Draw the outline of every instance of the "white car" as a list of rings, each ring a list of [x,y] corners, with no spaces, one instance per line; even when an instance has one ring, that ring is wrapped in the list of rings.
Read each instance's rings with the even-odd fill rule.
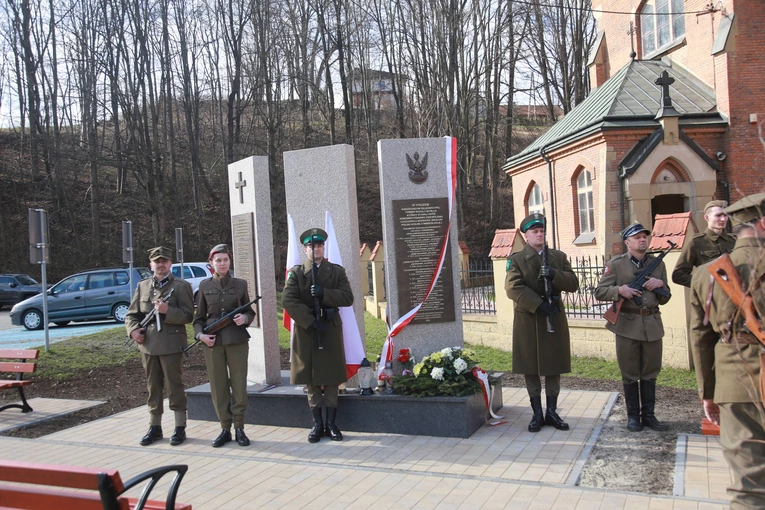
[[[213,272],[207,262],[189,262],[183,264],[183,279],[191,285],[195,302],[196,304],[197,293],[200,283],[204,280],[213,276]],[[176,278],[180,278],[181,264],[179,263],[172,264],[172,273]]]

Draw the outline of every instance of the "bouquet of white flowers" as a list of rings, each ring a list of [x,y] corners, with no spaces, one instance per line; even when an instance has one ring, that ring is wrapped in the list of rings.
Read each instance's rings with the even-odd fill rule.
[[[480,391],[480,385],[471,372],[472,368],[476,366],[475,354],[471,350],[458,347],[448,347],[424,357],[420,362],[413,366],[413,376],[399,376],[393,378],[393,388],[395,393],[422,396],[464,396]]]

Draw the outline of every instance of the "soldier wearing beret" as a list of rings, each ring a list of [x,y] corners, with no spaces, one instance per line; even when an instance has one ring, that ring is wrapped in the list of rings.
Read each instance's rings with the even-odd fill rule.
[[[689,288],[691,284],[691,277],[693,269],[708,261],[716,258],[725,253],[731,253],[736,239],[725,231],[729,216],[725,212],[726,202],[722,200],[714,200],[707,203],[704,210],[704,218],[707,223],[706,230],[693,236],[683,247],[672,275],[672,282]]]
[[[191,323],[194,311],[193,294],[190,284],[171,275],[172,253],[170,249],[161,246],[149,250],[150,265],[154,276],[138,283],[127,314],[125,323],[128,334],[139,347],[147,379],[149,413],[150,417],[149,430],[139,443],[144,446],[149,445],[163,437],[161,425],[163,410],[163,387],[167,385],[170,409],[174,412],[175,429],[170,441],[170,445],[179,445],[187,438],[185,433],[187,404],[182,378],[182,350],[187,344],[186,324]],[[150,321],[145,327],[141,327],[141,321],[155,309],[159,319]]]
[[[765,410],[760,392],[762,387],[760,357],[764,345],[744,326],[744,318],[720,285],[710,281],[710,273],[703,265],[695,272],[692,280],[691,309],[691,340],[700,395],[707,418],[720,426],[720,444],[733,476],[732,485],[727,489],[731,499],[730,509],[765,508]],[[744,284],[744,289],[750,292],[761,322],[765,306],[765,290],[762,285],[765,269],[763,250],[765,243],[765,192],[745,198],[731,205],[725,211],[731,219],[738,238],[730,255],[731,261]]]
[[[622,238],[628,252],[610,260],[594,293],[597,300],[615,302],[621,298],[625,300],[615,324],[606,323],[606,328],[615,333],[617,361],[621,372],[628,417],[628,430],[641,431],[645,426],[660,432],[668,428],[655,417],[656,379],[661,370],[662,358],[662,342],[664,331],[659,306],[667,303],[670,299],[666,267],[661,261],[642,285],[642,290],[634,290],[628,286],[639,272],[655,257],[647,254],[650,232],[639,223],[635,223],[622,232]],[[663,287],[667,292],[667,296],[662,296],[653,291]],[[643,301],[639,307],[632,299],[638,295]]]
[[[560,299],[561,292],[575,292],[580,284],[564,252],[547,248],[545,241],[546,221],[543,215],[536,213],[525,218],[520,225],[521,232],[525,234],[527,243],[522,251],[512,254],[508,260],[505,287],[506,295],[515,302],[513,332],[513,373],[524,374],[533,414],[528,430],[536,433],[546,424],[561,430],[568,430],[569,426],[557,413],[557,402],[560,390],[560,374],[571,372],[570,353],[570,338],[567,320]],[[543,276],[552,279],[553,304],[546,302]],[[546,414],[542,413],[541,393],[542,387],[541,376],[545,376]],[[543,265],[543,250],[548,250],[548,265]],[[547,320],[550,316],[554,331],[547,332]]]
[[[328,235],[323,229],[308,229],[299,236],[307,259],[305,263],[292,267],[288,274],[282,296],[282,302],[284,309],[294,321],[291,369],[291,384],[306,384],[309,406],[314,423],[307,440],[312,443],[318,442],[325,435],[336,441],[342,440],[343,436],[336,423],[339,385],[347,381],[341,317],[336,309],[353,305],[353,294],[344,268],[325,259],[324,245]],[[326,408],[326,423],[323,418],[322,407]],[[318,310],[314,307],[318,299]]]
[[[244,431],[244,420],[245,412],[248,407],[247,384],[249,341],[250,336],[246,327],[255,319],[255,313],[251,308],[243,313],[236,314],[230,324],[212,335],[203,333],[204,328],[228,313],[250,302],[246,280],[232,277],[230,273],[231,253],[227,245],[219,244],[212,248],[207,261],[214,270],[214,276],[201,282],[197,296],[197,309],[194,321],[195,337],[208,347],[203,350],[210,383],[212,401],[221,425],[221,431],[211,445],[216,448],[232,441],[231,426],[235,429],[235,439],[240,446],[247,446],[251,443]]]

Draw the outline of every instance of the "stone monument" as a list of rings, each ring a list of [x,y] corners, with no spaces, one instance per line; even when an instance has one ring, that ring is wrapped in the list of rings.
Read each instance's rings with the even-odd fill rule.
[[[450,206],[451,170],[454,163],[456,138],[434,138],[384,140],[378,141],[378,151],[383,227],[383,244],[385,251],[385,272],[388,313],[391,326],[423,301],[433,279],[443,248],[445,255],[439,277],[433,290],[409,324],[394,337],[395,348],[394,359],[400,348],[411,348],[416,360],[445,347],[463,346],[463,332],[460,295],[456,210],[449,217]],[[448,243],[444,246],[447,228],[449,232]]]
[[[248,364],[248,383],[253,384],[279,384],[281,380],[277,323],[275,274],[268,159],[264,156],[253,156],[228,165],[230,206],[232,231],[233,271],[236,277],[246,280],[250,297],[262,296],[256,307],[257,317],[247,329],[251,337]]]
[[[344,267],[354,296],[354,313],[362,342],[365,338],[364,317],[364,295],[362,291],[361,274],[359,261],[359,228],[356,189],[355,164],[353,147],[349,145],[334,145],[323,147],[283,152],[284,163],[286,206],[287,212],[292,215],[297,236],[310,227],[325,228],[325,212],[330,211]]]

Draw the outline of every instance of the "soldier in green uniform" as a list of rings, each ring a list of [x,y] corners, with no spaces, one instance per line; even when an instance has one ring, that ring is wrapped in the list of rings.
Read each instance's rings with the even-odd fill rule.
[[[235,439],[240,446],[247,446],[251,443],[244,431],[244,415],[248,407],[247,380],[249,341],[250,336],[246,328],[254,320],[255,312],[250,309],[233,317],[233,321],[227,326],[213,334],[204,334],[203,329],[233,310],[250,302],[246,281],[230,276],[231,253],[227,245],[219,244],[212,248],[207,261],[214,270],[214,276],[201,282],[199,288],[197,298],[197,310],[194,322],[195,337],[207,346],[203,351],[210,381],[211,395],[222,430],[212,444],[213,447],[220,447],[232,440],[231,427],[233,422],[235,433]]]
[[[147,379],[150,426],[146,435],[141,439],[140,444],[146,446],[163,437],[161,422],[163,411],[163,387],[167,385],[170,409],[174,412],[175,428],[169,444],[178,446],[185,440],[187,402],[182,379],[182,350],[187,344],[186,324],[191,323],[194,311],[193,295],[190,283],[175,279],[171,273],[172,253],[170,249],[162,246],[149,250],[150,265],[154,276],[138,283],[126,317],[125,324],[128,334],[139,347]],[[152,320],[142,329],[141,321],[154,309],[160,321]]]
[[[283,307],[294,321],[291,369],[291,384],[306,384],[309,406],[312,414],[314,425],[309,434],[308,441],[312,443],[318,442],[325,435],[336,441],[342,440],[343,436],[336,423],[339,385],[347,381],[341,317],[336,309],[353,305],[353,294],[344,268],[324,259],[324,245],[328,234],[322,229],[309,229],[300,235],[307,261],[303,264],[292,267],[288,274],[282,296]],[[322,406],[326,408],[326,427],[322,414]],[[315,282],[312,261],[317,265]],[[315,306],[315,298],[319,305],[317,318]]]
[[[628,430],[641,431],[645,425],[659,432],[668,428],[655,417],[655,397],[656,379],[661,370],[662,358],[662,340],[664,333],[659,306],[667,303],[670,298],[655,294],[654,289],[663,288],[669,293],[666,268],[663,261],[657,266],[643,284],[643,290],[634,290],[628,286],[639,272],[654,258],[647,254],[650,232],[638,222],[623,230],[622,237],[628,252],[610,260],[595,290],[596,300],[616,302],[621,296],[625,301],[618,316],[616,324],[606,323],[606,328],[615,333],[617,359],[623,381],[625,402],[628,416]],[[642,306],[637,306],[633,299],[636,295],[642,297]]]
[[[692,279],[691,338],[700,394],[707,419],[720,425],[720,440],[724,455],[733,475],[733,483],[727,490],[732,499],[730,509],[765,508],[765,409],[762,404],[760,355],[763,346],[744,325],[744,318],[721,287],[710,282],[710,274],[701,266]],[[765,313],[765,289],[762,284],[765,273],[765,258],[762,253],[765,242],[765,192],[744,198],[727,208],[726,212],[731,218],[738,238],[729,257],[744,284],[744,289],[751,293],[760,321]]]
[[[508,260],[505,288],[508,297],[515,302],[513,332],[513,373],[524,374],[533,414],[528,430],[536,433],[545,425],[550,425],[560,430],[568,430],[569,426],[557,413],[557,402],[560,390],[560,374],[571,372],[570,353],[570,338],[567,320],[561,304],[560,292],[575,292],[579,286],[578,278],[573,271],[565,253],[554,249],[548,249],[548,264],[543,266],[542,254],[545,249],[545,238],[546,220],[543,215],[536,213],[525,218],[520,225],[521,232],[525,234],[527,243],[522,251],[512,254]],[[549,304],[545,299],[543,276],[552,278],[553,304]],[[541,376],[545,376],[546,414],[542,415],[541,393],[542,387]],[[550,316],[554,332],[547,332],[547,320]]]
[[[672,282],[689,288],[691,284],[691,276],[694,268],[725,253],[731,253],[736,239],[725,231],[728,220],[728,216],[723,209],[728,205],[724,200],[714,200],[707,203],[704,210],[704,218],[707,223],[706,230],[693,236],[683,247],[675,268],[672,273]]]

